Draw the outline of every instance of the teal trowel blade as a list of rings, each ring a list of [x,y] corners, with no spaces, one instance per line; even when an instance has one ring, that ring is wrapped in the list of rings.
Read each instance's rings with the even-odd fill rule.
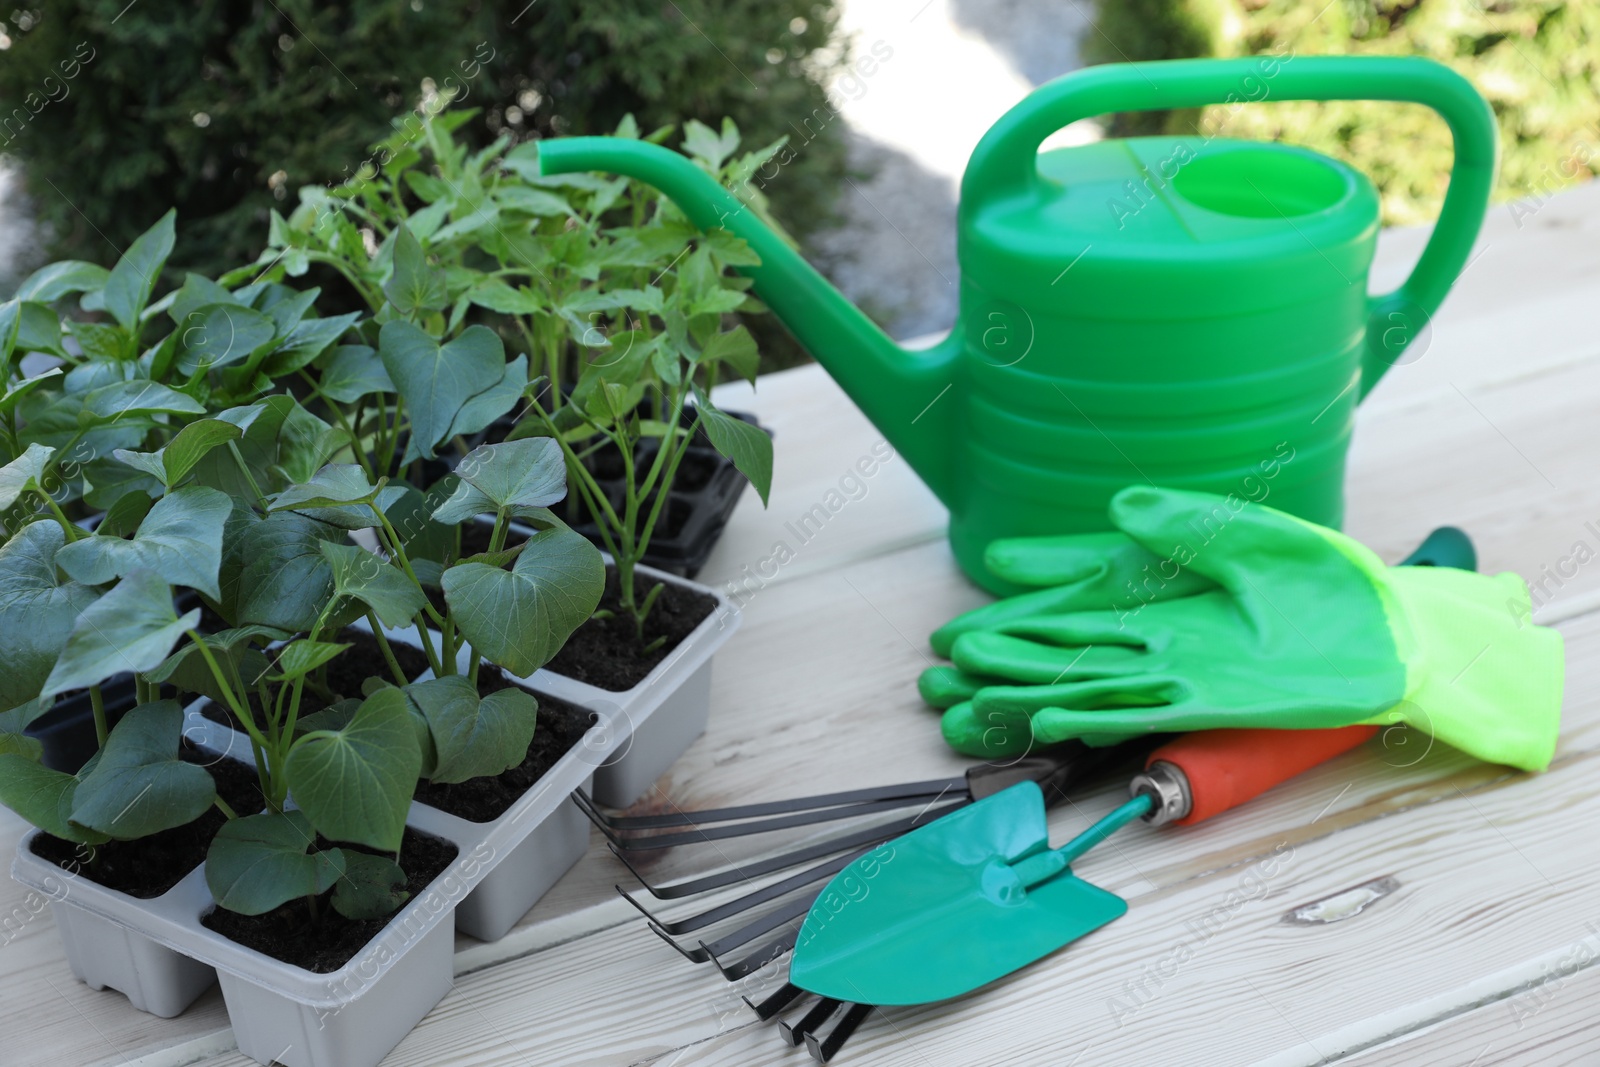
[[[1008,864],[1049,848],[1043,796],[1037,784],[1025,781],[894,840],[853,862],[831,881],[809,912],[799,934],[790,967],[790,983],[822,996],[868,1004],[899,1005],[931,1002],[961,995],[1022,967],[1121,916],[1128,909],[1123,899],[1064,872],[1021,893]]]

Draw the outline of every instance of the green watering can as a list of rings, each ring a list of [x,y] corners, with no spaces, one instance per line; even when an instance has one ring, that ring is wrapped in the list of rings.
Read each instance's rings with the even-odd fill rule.
[[[969,576],[997,593],[1013,592],[983,567],[984,548],[995,538],[1102,531],[1111,495],[1133,482],[1238,495],[1337,529],[1341,522],[1343,469],[1357,402],[1421,331],[1464,265],[1485,213],[1496,162],[1496,132],[1490,108],[1465,79],[1431,60],[1385,57],[1256,57],[1097,66],[1050,82],[1011,109],[982,139],[968,163],[959,208],[960,313],[952,335],[930,349],[910,352],[892,341],[727,190],[685,157],[650,143],[608,138],[561,138],[541,146],[543,173],[594,170],[622,173],[657,186],[701,228],[724,227],[750,244],[763,262],[747,270],[756,292],[830,373],[949,509],[953,552]],[[1367,178],[1343,163],[1293,146],[1194,136],[1133,138],[1038,152],[1047,135],[1076,120],[1105,113],[1296,99],[1375,99],[1424,103],[1446,118],[1454,138],[1454,171],[1437,226],[1410,277],[1395,291],[1369,298],[1366,284],[1379,222],[1379,199]]]

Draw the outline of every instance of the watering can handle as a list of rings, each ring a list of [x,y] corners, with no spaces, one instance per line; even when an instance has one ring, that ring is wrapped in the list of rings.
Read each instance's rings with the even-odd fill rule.
[[[1379,100],[1422,103],[1446,119],[1454,141],[1454,166],[1443,207],[1424,251],[1403,285],[1389,293],[1371,297],[1361,391],[1364,396],[1427,323],[1465,265],[1482,223],[1495,170],[1497,150],[1496,129],[1490,107],[1465,78],[1432,60],[1406,57],[1255,57],[1112,64],[1088,68],[1048,83],[1015,106],[991,128],[973,152],[962,183],[962,213],[976,211],[981,202],[1030,193],[1040,180],[1036,159],[1040,143],[1053,132],[1080,119],[1114,112],[1160,110],[1280,100]]]

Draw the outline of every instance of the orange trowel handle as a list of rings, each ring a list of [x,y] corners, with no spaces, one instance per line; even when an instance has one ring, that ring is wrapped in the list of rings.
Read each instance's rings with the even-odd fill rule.
[[[1196,824],[1248,801],[1275,786],[1319,764],[1359,746],[1377,733],[1379,726],[1361,725],[1333,729],[1311,730],[1255,729],[1219,729],[1186,734],[1154,751],[1146,761],[1147,770],[1159,762],[1175,767],[1187,782],[1190,802],[1188,813],[1171,821],[1178,825]]]

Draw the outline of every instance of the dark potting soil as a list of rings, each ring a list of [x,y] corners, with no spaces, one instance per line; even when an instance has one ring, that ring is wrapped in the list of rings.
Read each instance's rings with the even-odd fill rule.
[[[591,618],[580,627],[548,665],[550,669],[568,677],[614,692],[626,691],[639,683],[716,609],[715,597],[674,583],[667,583],[646,620],[643,645],[638,639],[632,618],[622,610],[616,568],[608,566],[605,592],[599,609],[613,613],[607,618]],[[635,595],[641,602],[660,581],[636,574]],[[664,636],[661,646],[648,654],[641,651],[652,642]]]
[[[215,907],[201,921],[209,929],[240,944],[281,961],[319,974],[337,971],[385,928],[391,916],[369,920],[350,920],[339,914],[331,905],[332,889],[318,899],[315,919],[305,898],[296,899],[262,915],[244,916]],[[409,903],[454,862],[458,851],[454,845],[408,828],[404,834],[399,862],[408,877]],[[358,851],[375,851],[347,845],[340,846]]]
[[[39,835],[32,844],[33,852],[70,872],[136,898],[151,899],[168,892],[203,861],[210,843],[227,818],[214,806],[190,823],[133,841],[111,841],[94,849],[94,863],[90,864],[85,847],[47,834]],[[183,741],[180,754],[184,761],[207,767],[222,798],[236,812],[242,815],[261,811],[264,805],[256,770],[239,761],[218,758]]]
[[[331,691],[339,697],[361,699],[361,686],[371,677],[393,680],[375,636],[366,631],[347,627],[335,640],[353,646],[327,664],[327,683]],[[415,678],[431,666],[422,650],[391,640],[390,646],[403,673],[409,678]],[[208,701],[202,706],[202,714],[210,720],[243,732],[243,728],[230,708]],[[307,689],[302,699],[302,715],[326,706],[329,702]],[[256,711],[255,700],[252,695],[252,709]]]
[[[489,822],[499,817],[542,778],[584,735],[598,717],[592,712],[552,697],[536,695],[538,702],[537,727],[526,756],[520,764],[497,776],[479,778],[456,784],[421,783],[414,794],[417,801],[472,822]],[[499,670],[486,665],[480,671],[478,690],[482,696],[516,685]]]

